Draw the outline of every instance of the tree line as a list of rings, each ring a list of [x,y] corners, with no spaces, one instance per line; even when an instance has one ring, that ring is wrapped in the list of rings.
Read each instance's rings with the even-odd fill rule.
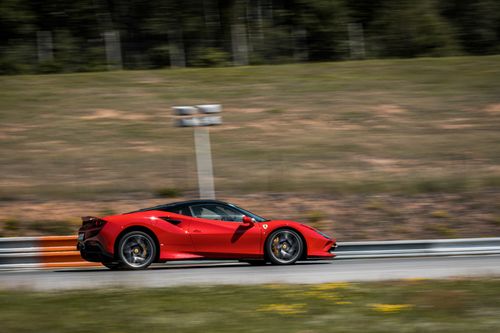
[[[217,66],[375,58],[494,54],[500,52],[500,1],[495,0],[283,0],[34,0],[1,0],[0,5],[0,74],[92,71],[116,68],[135,69],[193,66]]]

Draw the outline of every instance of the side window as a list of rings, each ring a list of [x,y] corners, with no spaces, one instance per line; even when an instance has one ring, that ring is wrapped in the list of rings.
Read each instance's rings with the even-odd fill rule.
[[[184,206],[178,207],[171,208],[165,211],[171,212],[177,214],[188,216],[191,216],[191,214],[188,206]]]
[[[191,205],[191,211],[195,217],[213,220],[229,221],[236,222],[241,222],[243,217],[242,213],[236,210],[229,207],[224,206],[215,204],[201,204],[197,205]]]

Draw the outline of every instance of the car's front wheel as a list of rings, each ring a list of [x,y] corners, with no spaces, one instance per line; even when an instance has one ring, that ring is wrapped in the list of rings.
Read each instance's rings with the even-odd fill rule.
[[[112,270],[118,270],[122,267],[120,262],[102,262],[103,265],[108,268]]]
[[[267,261],[265,260],[251,259],[253,260],[240,260],[240,262],[248,263],[249,264],[253,266],[262,266],[267,264]]]
[[[294,264],[299,259],[300,259],[304,250],[304,246],[302,238],[296,231],[289,229],[281,229],[273,232],[268,238],[266,242],[266,252],[271,263],[279,265]]]
[[[118,247],[118,258],[120,262],[120,268],[138,270],[147,268],[154,260],[157,251],[155,243],[151,236],[144,232],[140,231],[131,231],[123,236],[120,240]]]

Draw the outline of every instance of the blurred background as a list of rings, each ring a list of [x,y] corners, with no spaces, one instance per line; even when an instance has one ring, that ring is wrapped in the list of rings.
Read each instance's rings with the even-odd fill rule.
[[[3,0],[0,6],[1,35],[0,54],[0,73],[6,74],[96,71],[113,68],[122,69],[143,69],[175,67],[275,64],[297,62],[396,57],[471,55],[495,54],[499,52],[499,38],[500,4],[494,0],[465,1],[451,0],[398,1],[394,0],[359,1],[329,0],[296,0],[292,1],[252,0],[124,1],[99,0],[45,1]]]
[[[107,215],[198,196],[192,129],[174,128],[171,106],[222,103],[224,125],[210,128],[217,197],[240,205],[262,216],[300,220],[333,234],[342,240],[478,237],[500,236],[500,61],[500,2],[493,0],[465,1],[454,0],[416,1],[275,0],[117,1],[96,0],[50,1],[2,0],[0,4],[0,176],[0,236],[74,234],[81,215]]]

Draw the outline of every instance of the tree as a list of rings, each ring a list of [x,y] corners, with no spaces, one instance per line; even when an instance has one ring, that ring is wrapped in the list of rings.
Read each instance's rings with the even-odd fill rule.
[[[440,14],[434,0],[424,0],[416,1],[386,0],[376,15],[376,17],[369,29],[370,38],[375,56],[390,57],[440,56],[453,54],[457,52],[457,45],[454,33],[449,23]]]
[[[500,2],[496,0],[477,0],[473,1],[449,0],[442,1],[442,9],[443,13],[452,23],[456,31],[465,51],[472,54],[492,54],[500,51]]]
[[[293,15],[297,15],[296,23],[301,26],[306,30],[310,57],[311,60],[325,60],[340,59],[348,57],[348,44],[347,25],[349,22],[348,11],[343,0],[297,0]]]

